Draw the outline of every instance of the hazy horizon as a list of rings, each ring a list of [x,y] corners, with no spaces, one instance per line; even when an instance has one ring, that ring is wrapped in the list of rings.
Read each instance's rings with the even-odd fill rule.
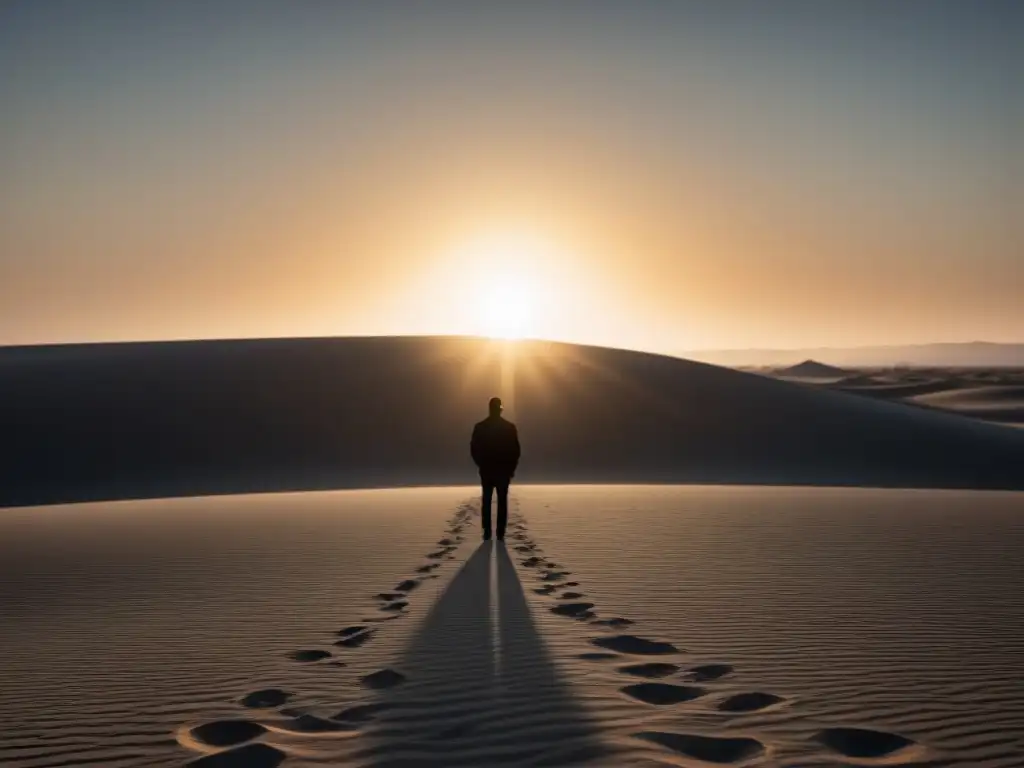
[[[214,2],[78,4],[42,0],[6,3],[0,13],[0,302],[0,345],[164,339],[456,334],[522,336],[676,354],[693,350],[788,349],[1024,339],[1024,258],[1021,85],[1024,6],[1012,2],[662,3],[471,6],[463,4]]]
[[[985,340],[958,342],[941,341],[912,344],[891,344],[852,346],[775,348],[771,347],[671,349],[655,350],[524,336],[508,340],[516,343],[543,342],[565,343],[659,354],[729,367],[760,367],[791,364],[812,358],[825,363],[855,367],[865,367],[908,364],[927,366],[1024,366],[1024,342],[993,342]],[[233,342],[285,340],[299,341],[313,339],[386,339],[413,338],[488,339],[487,334],[367,334],[338,335],[206,337],[152,338],[133,338],[106,340],[43,342],[36,344],[0,344],[0,350],[24,347],[74,346],[85,344],[151,344],[193,342]]]

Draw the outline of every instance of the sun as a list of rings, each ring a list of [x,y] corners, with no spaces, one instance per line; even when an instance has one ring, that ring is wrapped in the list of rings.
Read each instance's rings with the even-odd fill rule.
[[[459,250],[457,262],[462,273],[461,283],[472,297],[466,308],[471,314],[469,321],[474,333],[500,339],[519,339],[537,333],[538,316],[543,306],[545,264],[551,260],[551,248],[545,240],[517,233],[503,232],[477,238],[465,244]]]
[[[483,329],[487,335],[495,338],[512,339],[522,338],[530,332],[533,318],[533,303],[534,297],[527,281],[520,277],[498,273],[490,283],[484,287],[481,299],[481,310]]]

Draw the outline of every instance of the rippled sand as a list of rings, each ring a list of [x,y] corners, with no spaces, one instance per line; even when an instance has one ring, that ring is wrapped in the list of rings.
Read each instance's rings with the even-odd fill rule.
[[[507,542],[480,544],[476,500],[471,488],[263,495],[0,510],[0,605],[3,612],[0,759],[4,766],[135,765],[719,765],[812,766],[851,765],[1021,766],[1024,762],[1024,600],[1019,553],[1024,550],[1024,495],[1017,493],[732,487],[529,487],[517,489]]]

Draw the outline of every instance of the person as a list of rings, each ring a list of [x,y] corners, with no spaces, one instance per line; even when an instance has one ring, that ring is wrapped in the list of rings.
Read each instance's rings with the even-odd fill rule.
[[[516,426],[502,417],[502,403],[500,398],[494,397],[489,400],[489,416],[475,425],[472,434],[470,449],[472,458],[479,470],[482,489],[482,503],[481,514],[484,540],[490,539],[492,534],[491,517],[492,496],[497,490],[497,540],[503,540],[506,528],[508,488],[517,468],[521,453]]]

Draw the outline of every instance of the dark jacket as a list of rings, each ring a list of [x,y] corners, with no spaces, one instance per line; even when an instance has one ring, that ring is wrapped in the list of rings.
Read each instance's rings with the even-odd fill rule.
[[[520,457],[520,447],[517,430],[514,424],[499,416],[492,416],[476,424],[473,430],[470,447],[472,458],[480,470],[481,476],[488,476],[510,478],[514,476]]]

